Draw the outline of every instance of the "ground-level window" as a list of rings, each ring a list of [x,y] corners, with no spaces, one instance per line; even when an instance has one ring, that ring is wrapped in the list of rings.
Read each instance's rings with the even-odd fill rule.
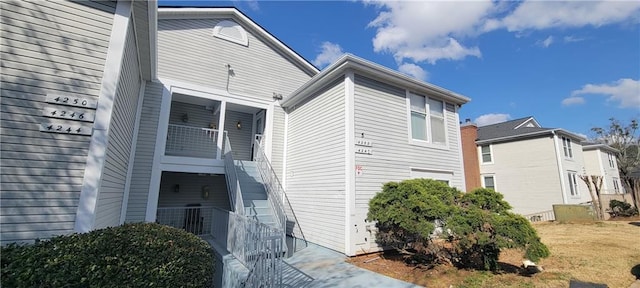
[[[444,102],[440,100],[434,99],[420,95],[409,93],[410,111],[410,119],[411,135],[412,139],[424,141],[439,144],[446,144],[445,122],[444,109]]]
[[[451,187],[451,183],[453,176],[453,172],[447,171],[437,171],[426,169],[412,168],[410,172],[411,179],[419,178],[423,178],[436,180],[445,183]]]
[[[488,145],[481,146],[482,163],[491,163],[492,161],[492,157],[491,148],[489,145]]]
[[[618,178],[613,177],[615,178],[611,179],[613,180],[613,185],[614,191],[616,194],[620,193],[620,189],[619,182]]]
[[[483,187],[488,189],[492,189],[495,190],[495,177],[492,175],[486,175],[482,177]]]
[[[568,174],[568,180],[570,191],[570,195],[573,196],[579,196],[577,177],[576,172],[574,171],[568,171],[567,176]]]

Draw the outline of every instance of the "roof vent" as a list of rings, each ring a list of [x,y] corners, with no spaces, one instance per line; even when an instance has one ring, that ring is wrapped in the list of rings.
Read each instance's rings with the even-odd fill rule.
[[[239,44],[244,46],[248,46],[248,37],[247,33],[240,25],[233,21],[227,20],[223,20],[216,24],[213,31],[213,36],[219,38]]]

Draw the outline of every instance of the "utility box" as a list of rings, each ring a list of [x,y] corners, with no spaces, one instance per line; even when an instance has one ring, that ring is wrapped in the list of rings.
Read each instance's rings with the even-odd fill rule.
[[[592,206],[590,205],[576,205],[559,204],[553,205],[553,209],[555,216],[555,220],[561,222],[589,222],[597,220],[597,217]]]

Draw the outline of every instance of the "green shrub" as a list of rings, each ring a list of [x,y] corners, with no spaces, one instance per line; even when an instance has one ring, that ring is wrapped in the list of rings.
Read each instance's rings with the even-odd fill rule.
[[[211,284],[214,266],[213,250],[208,243],[194,235],[178,229],[153,223],[137,223],[96,230],[88,233],[59,236],[31,245],[23,245],[11,244],[1,249],[2,260],[1,267],[1,286],[6,287],[204,287]]]
[[[611,212],[612,217],[622,216],[623,217],[628,217],[636,215],[638,215],[638,210],[629,203],[613,199],[613,200],[610,201],[609,205]]]
[[[502,195],[490,189],[477,189],[468,193],[463,193],[439,181],[424,179],[413,179],[400,182],[390,182],[385,184],[382,191],[374,196],[369,203],[368,221],[375,221],[378,229],[377,240],[381,245],[389,246],[410,254],[414,254],[413,259],[421,259],[443,263],[451,263],[457,266],[496,271],[501,248],[518,248],[523,250],[524,256],[533,261],[549,256],[549,250],[540,240],[535,230],[525,218],[510,212],[511,206],[504,200]],[[438,221],[442,228],[440,233],[435,233]]]

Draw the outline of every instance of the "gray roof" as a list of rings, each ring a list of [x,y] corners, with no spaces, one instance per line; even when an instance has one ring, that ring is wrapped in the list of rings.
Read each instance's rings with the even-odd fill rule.
[[[529,134],[534,133],[543,133],[543,131],[552,131],[556,129],[552,128],[530,127],[520,127],[516,130],[515,128],[523,124],[532,118],[531,116],[517,119],[495,124],[484,126],[478,127],[478,137],[477,141],[481,141],[495,139],[500,138],[517,136]]]
[[[571,132],[560,128],[542,128],[532,116],[526,117],[490,125],[478,127],[478,137],[475,144],[482,145],[491,143],[502,142],[516,141],[519,139],[533,138],[546,137],[551,134],[561,133],[564,136],[569,137],[575,140],[579,143],[586,140],[583,136]],[[533,125],[535,127],[530,127],[529,123]]]

